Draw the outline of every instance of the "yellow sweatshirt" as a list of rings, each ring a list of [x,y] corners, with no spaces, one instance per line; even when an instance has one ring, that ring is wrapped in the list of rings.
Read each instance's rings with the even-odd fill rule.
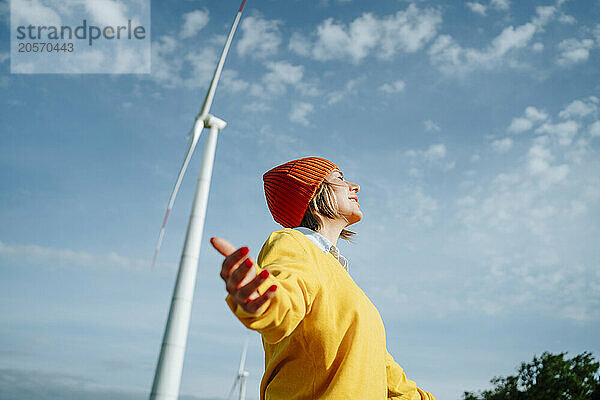
[[[227,302],[234,313],[246,327],[258,331],[262,336],[265,353],[265,372],[261,383],[260,400],[327,399],[340,399],[373,400],[386,399],[435,400],[432,395],[419,389],[413,381],[407,379],[402,369],[387,351],[384,325],[375,307],[333,256],[324,252],[297,230],[285,228],[272,233],[262,248],[257,261],[259,269],[267,269],[272,273],[259,289],[260,294],[273,284],[278,286],[276,295],[255,314],[248,314],[228,296]]]

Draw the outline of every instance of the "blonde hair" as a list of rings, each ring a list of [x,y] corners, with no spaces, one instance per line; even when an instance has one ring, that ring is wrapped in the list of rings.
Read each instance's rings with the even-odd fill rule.
[[[319,215],[325,218],[333,219],[341,215],[338,210],[338,205],[335,197],[333,194],[332,184],[324,180],[323,182],[315,194],[310,201],[307,209],[299,226],[308,228],[317,231],[322,227],[322,223],[318,216]],[[347,229],[343,229],[340,234],[340,237],[345,240],[352,242],[356,233]]]

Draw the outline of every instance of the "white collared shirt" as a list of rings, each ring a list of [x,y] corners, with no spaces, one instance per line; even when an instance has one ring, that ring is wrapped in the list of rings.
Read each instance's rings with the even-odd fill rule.
[[[318,247],[326,253],[331,253],[340,263],[345,270],[348,271],[348,260],[344,256],[339,253],[339,251],[335,245],[322,235],[308,228],[304,227],[298,227],[294,229],[302,233],[311,241]]]

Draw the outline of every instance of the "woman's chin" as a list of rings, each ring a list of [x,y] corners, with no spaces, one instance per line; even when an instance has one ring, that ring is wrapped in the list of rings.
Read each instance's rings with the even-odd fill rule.
[[[353,213],[348,219],[348,223],[346,226],[346,227],[356,223],[362,220],[363,216],[362,212],[360,211],[356,213]]]

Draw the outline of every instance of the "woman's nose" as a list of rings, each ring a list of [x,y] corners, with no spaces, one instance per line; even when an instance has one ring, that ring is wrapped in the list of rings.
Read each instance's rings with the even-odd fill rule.
[[[360,190],[360,186],[357,184],[349,182],[350,186],[350,190],[353,191],[358,192]]]

